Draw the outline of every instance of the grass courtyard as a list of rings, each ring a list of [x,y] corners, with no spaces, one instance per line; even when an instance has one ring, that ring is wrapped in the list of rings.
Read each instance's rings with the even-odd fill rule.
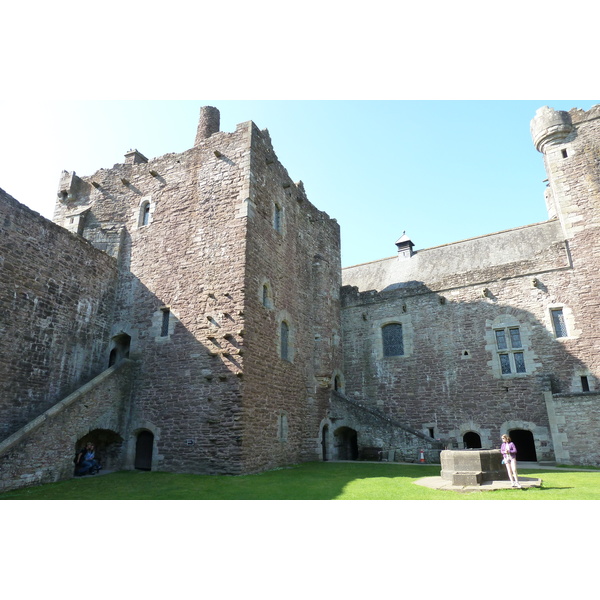
[[[600,500],[600,471],[520,469],[520,476],[542,478],[542,488],[512,489],[466,493],[428,489],[414,484],[417,479],[440,475],[439,465],[411,465],[387,463],[365,463],[357,462],[333,463],[313,462],[274,470],[258,474],[239,476],[211,476],[157,472],[125,471],[74,479],[0,494],[0,500],[269,500],[516,500]]]

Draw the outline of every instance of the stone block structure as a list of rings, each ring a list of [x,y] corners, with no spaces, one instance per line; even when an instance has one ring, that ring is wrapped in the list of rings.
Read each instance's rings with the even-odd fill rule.
[[[301,182],[293,182],[275,154],[268,132],[251,122],[241,123],[233,133],[221,132],[217,108],[202,107],[194,146],[185,152],[149,159],[133,148],[120,163],[87,176],[62,172],[52,223],[0,191],[0,490],[71,477],[73,454],[87,439],[94,441],[110,468],[233,474],[254,472],[308,460],[367,459],[438,462],[443,447],[494,448],[502,432],[511,432],[523,459],[600,465],[600,448],[594,435],[599,419],[600,381],[597,346],[598,301],[594,289],[598,263],[595,243],[600,223],[600,108],[564,113],[543,107],[532,121],[532,140],[544,155],[548,177],[548,221],[421,251],[405,233],[397,242],[398,256],[341,270],[338,223],[310,203]]]

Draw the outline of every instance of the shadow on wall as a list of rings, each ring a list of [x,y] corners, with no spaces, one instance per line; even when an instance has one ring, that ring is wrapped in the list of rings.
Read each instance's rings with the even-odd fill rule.
[[[595,464],[579,456],[586,453],[600,462],[600,448],[588,436],[586,441],[579,436],[577,423],[561,425],[560,394],[581,405],[582,421],[598,419],[598,409],[590,405],[589,400],[599,394],[600,382],[592,368],[569,351],[569,343],[580,334],[582,314],[572,314],[578,307],[556,301],[547,295],[550,288],[560,301],[560,290],[570,273],[558,267],[547,283],[542,276],[524,275],[461,290],[460,299],[450,300],[450,290],[445,294],[433,291],[421,281],[411,281],[382,292],[375,291],[359,292],[357,287],[345,286],[342,292],[344,320],[344,353],[347,395],[372,399],[387,416],[422,430],[426,423],[448,447],[499,448],[501,433],[509,433],[519,442],[521,460],[564,460],[570,455],[554,456],[554,445],[566,449],[577,464]],[[402,326],[404,339],[399,351],[388,356],[382,346],[383,330],[390,322]],[[529,310],[503,303],[500,299],[512,296],[544,308],[544,321]],[[359,423],[348,423],[358,431],[362,445],[379,445],[364,439]],[[476,300],[464,299],[468,293]]]

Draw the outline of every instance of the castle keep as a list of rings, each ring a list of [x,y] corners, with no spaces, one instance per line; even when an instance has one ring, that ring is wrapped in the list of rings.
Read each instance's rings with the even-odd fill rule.
[[[95,442],[105,468],[239,475],[309,460],[376,458],[435,461],[441,447],[495,447],[501,434],[511,432],[523,460],[600,465],[600,448],[596,435],[600,414],[600,370],[597,332],[600,309],[594,283],[600,263],[596,246],[600,225],[600,105],[587,112],[540,109],[531,123],[533,142],[544,157],[548,178],[548,221],[420,251],[405,233],[397,242],[397,256],[341,270],[339,224],[309,202],[301,182],[293,182],[275,154],[267,131],[248,121],[231,133],[221,132],[217,108],[203,107],[193,148],[150,160],[137,150],[128,151],[122,163],[87,176],[62,172],[52,223],[0,191],[0,490],[72,477],[74,451],[89,439]]]

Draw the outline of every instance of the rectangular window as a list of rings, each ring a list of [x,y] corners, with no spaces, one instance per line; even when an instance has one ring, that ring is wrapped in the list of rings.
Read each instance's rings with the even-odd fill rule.
[[[591,391],[590,390],[588,378],[587,376],[581,376],[582,391],[585,392]]]
[[[517,374],[518,373],[526,373],[524,355],[522,352],[515,352],[513,356],[514,356],[515,366]]]
[[[169,324],[170,310],[168,309],[163,309],[163,314],[161,332],[161,337],[166,337],[168,336],[169,328]]]
[[[504,330],[498,330],[495,332],[496,336],[496,340],[498,349],[507,349],[507,344],[505,332]]]
[[[520,332],[518,328],[510,328],[509,331],[511,339],[511,347],[514,348],[522,348],[521,338],[520,336]]]
[[[552,309],[551,313],[553,325],[556,337],[559,338],[564,337],[568,337],[563,311],[562,309]]]
[[[282,211],[281,207],[277,204],[275,204],[274,207],[273,220],[273,224],[275,231],[281,233],[282,221]]]
[[[511,372],[510,359],[508,354],[501,354],[499,355],[500,361],[502,374],[510,374]]]
[[[402,325],[398,323],[392,323],[384,326],[382,329],[383,353],[383,357],[400,356],[404,355],[403,336]]]
[[[502,375],[507,375],[513,373],[526,373],[525,356],[522,350],[523,346],[519,327],[511,327],[504,329],[499,329],[494,331],[497,347],[501,371]]]

